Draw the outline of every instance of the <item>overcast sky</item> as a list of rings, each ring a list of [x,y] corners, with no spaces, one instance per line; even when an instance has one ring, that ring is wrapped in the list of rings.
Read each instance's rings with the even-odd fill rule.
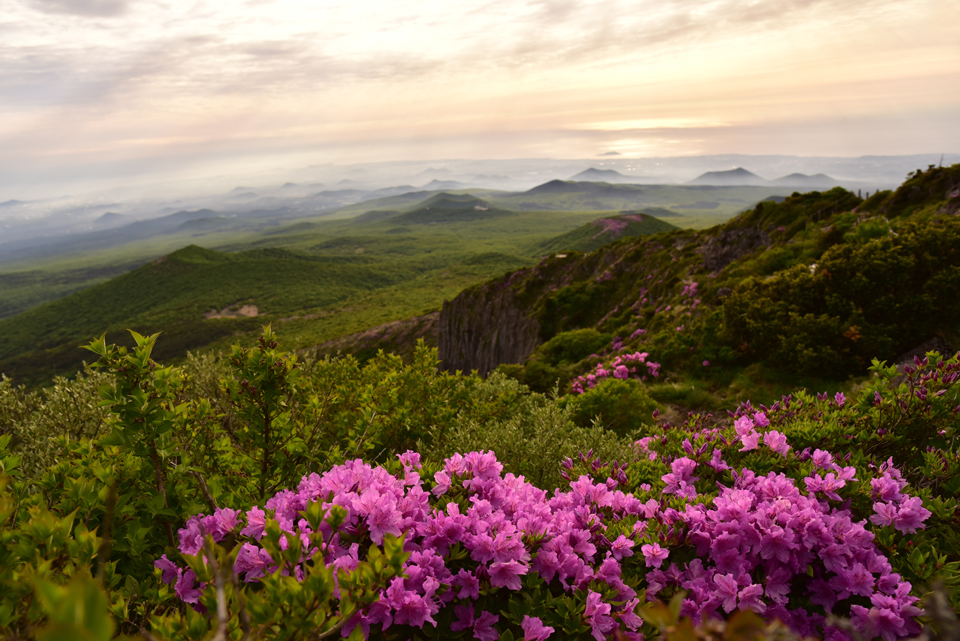
[[[844,156],[960,152],[960,3],[956,0],[403,0],[0,0],[0,187],[44,181],[72,187],[112,180],[386,159],[562,157],[585,158],[612,151],[631,157],[729,153],[771,153]]]

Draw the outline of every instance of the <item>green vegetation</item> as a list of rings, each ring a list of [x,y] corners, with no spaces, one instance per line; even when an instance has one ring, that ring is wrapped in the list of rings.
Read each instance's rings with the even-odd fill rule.
[[[615,240],[654,234],[675,229],[674,225],[656,218],[648,214],[625,214],[617,216],[597,219],[572,231],[536,245],[535,249],[542,254],[569,251],[589,252]]]
[[[472,252],[493,251],[530,258],[546,253],[534,246],[600,217],[614,213],[642,213],[670,220],[683,227],[704,227],[724,221],[749,204],[783,190],[760,188],[645,186],[639,192],[636,187],[600,183],[562,183],[568,187],[563,193],[539,188],[520,194],[481,189],[440,192],[421,191],[371,200],[290,220],[290,213],[250,212],[241,217],[226,217],[210,210],[186,211],[114,229],[75,235],[44,248],[23,251],[21,260],[8,259],[0,269],[0,319],[104,281],[192,243],[220,251],[236,252],[258,247],[281,247],[300,252],[313,253],[323,251],[313,246],[341,242],[343,237],[362,239],[353,248],[376,254],[375,248],[428,253],[441,251],[434,238],[440,227],[456,223],[478,222],[465,233],[448,235],[445,228],[438,239],[460,244],[463,256]],[[710,206],[702,210],[686,207],[699,201]],[[420,225],[439,222],[424,229]]]
[[[541,495],[516,474],[555,494],[550,511],[570,507],[569,532],[517,536],[527,555],[548,555],[547,543],[582,536],[598,552],[610,551],[621,534],[633,541],[634,555],[604,556],[579,590],[532,566],[509,588],[482,574],[475,607],[498,614],[493,633],[502,638],[521,638],[524,617],[537,617],[572,640],[609,639],[593,616],[587,591],[639,617],[634,625],[646,639],[685,628],[683,639],[712,639],[726,624],[706,618],[695,631],[676,585],[658,583],[660,569],[645,561],[654,542],[680,573],[722,575],[723,557],[698,544],[698,522],[734,537],[745,523],[782,511],[781,530],[799,538],[809,521],[786,518],[816,505],[835,549],[849,545],[876,558],[867,571],[893,582],[881,607],[847,592],[831,610],[874,639],[886,628],[871,628],[857,609],[905,607],[898,639],[920,630],[907,606],[942,583],[939,626],[950,625],[950,605],[960,601],[960,541],[957,536],[960,466],[956,447],[957,359],[930,353],[899,383],[897,369],[877,363],[849,399],[799,392],[767,408],[740,405],[730,420],[716,421],[699,412],[675,424],[641,412],[652,405],[639,381],[610,380],[578,398],[538,395],[503,375],[479,376],[438,372],[436,351],[420,345],[411,364],[383,353],[363,365],[353,358],[302,360],[281,348],[269,327],[252,347],[236,346],[230,355],[192,357],[183,367],[165,367],[152,359],[156,338],[135,335],[131,350],[98,340],[88,347],[99,361],[76,381],[62,381],[48,393],[0,385],[0,416],[17,418],[0,426],[0,632],[19,639],[126,638],[144,632],[157,639],[260,638],[292,639],[337,632],[353,615],[403,588],[430,598],[438,589],[454,593],[453,572],[438,587],[412,579],[441,568],[474,572],[473,543],[433,546],[416,560],[390,532],[373,541],[378,515],[361,515],[362,501],[381,498],[357,457],[383,466],[370,474],[406,489],[410,519],[445,519],[450,529],[423,527],[439,537],[457,537],[454,516],[503,510],[518,522],[536,515],[510,502]],[[828,609],[809,597],[822,582],[846,575],[814,554],[800,572],[779,556],[755,552],[738,566],[756,585],[771,573],[763,563],[784,565],[783,603],[816,626]],[[388,630],[371,623],[370,638],[472,639],[472,629],[452,630],[454,606],[438,599],[435,624],[397,614]],[[716,610],[715,616],[728,619],[725,639],[797,638],[773,620],[773,596],[763,594],[758,616]],[[444,491],[443,478],[463,451],[496,450],[499,469],[463,473],[453,490]],[[573,414],[588,407],[626,420],[614,431],[574,424]],[[340,496],[322,494],[304,505],[291,504],[335,469]],[[723,518],[720,509],[752,493],[764,510],[740,510],[738,518]],[[846,466],[842,480],[822,491],[815,485],[834,460]],[[579,354],[570,340],[554,342],[545,353],[559,362]],[[274,563],[255,576],[248,561],[259,545]],[[892,522],[876,506],[886,501],[914,520]],[[748,446],[744,423],[763,432],[764,446]],[[684,462],[697,469],[683,492],[676,486]],[[489,500],[477,500],[461,483],[486,484]],[[625,495],[636,497],[638,513],[617,514]],[[86,398],[96,386],[101,407],[62,401]],[[334,531],[353,552],[325,549]],[[639,594],[636,602],[616,597],[622,585]],[[671,608],[643,603],[652,595],[672,602]],[[424,537],[405,524],[403,537]],[[32,411],[44,403],[60,403],[49,411]],[[400,456],[414,442],[420,454]],[[582,330],[577,336],[588,342],[598,337]],[[366,637],[359,625],[350,638]]]
[[[522,638],[536,622],[542,638],[611,639],[623,627],[646,638],[755,640],[813,634],[841,639],[829,613],[867,639],[913,638],[927,622],[946,639],[960,596],[960,464],[956,418],[960,401],[960,356],[924,348],[905,365],[888,362],[930,338],[950,346],[960,325],[960,166],[917,173],[901,189],[864,202],[841,190],[792,196],[782,203],[765,203],[710,231],[674,230],[534,262],[518,249],[534,235],[495,238],[504,221],[542,227],[550,217],[540,212],[490,219],[468,198],[445,199],[448,222],[339,221],[350,234],[299,226],[271,236],[279,245],[229,253],[190,246],[113,280],[5,321],[0,346],[13,359],[50,353],[129,321],[164,330],[163,338],[132,333],[122,346],[101,337],[86,345],[93,364],[72,380],[60,377],[44,390],[0,380],[0,632],[9,639],[287,639],[332,637],[402,639]],[[419,341],[407,361],[391,353],[319,358],[282,349],[270,325],[250,341],[251,317],[205,319],[202,313],[258,305],[270,319],[289,312],[300,316],[277,324],[315,336],[427,304],[435,296],[511,267],[524,267],[491,282],[539,323],[541,342],[529,359],[487,376],[441,371],[437,350]],[[236,343],[229,352],[190,353],[179,366],[158,363],[159,354],[179,355],[200,334],[190,323],[213,332],[204,345]],[[362,302],[362,311],[307,319],[307,315]],[[468,252],[448,245],[455,238],[473,238]],[[926,597],[929,618],[918,620],[920,597]]]
[[[794,194],[781,203],[764,202],[721,226],[705,231],[680,230],[613,243],[591,253],[544,260],[537,268],[503,277],[499,282],[513,291],[524,312],[538,322],[542,344],[523,364],[501,365],[501,371],[544,393],[558,383],[562,389],[619,353],[645,352],[662,365],[667,380],[650,381],[649,396],[673,411],[731,409],[743,400],[768,403],[797,388],[837,391],[849,388],[849,377],[863,375],[873,357],[891,361],[921,345],[960,345],[960,221],[952,214],[959,209],[960,166],[921,171],[895,192],[884,192],[865,202],[839,187],[823,193]],[[563,357],[554,348],[558,341],[565,346]],[[601,335],[610,342],[598,346]],[[917,194],[918,204],[906,195]]]
[[[0,372],[28,384],[48,382],[57,374],[77,371],[85,355],[76,346],[106,331],[109,339],[130,346],[124,330],[133,329],[144,334],[164,331],[158,358],[183,358],[188,350],[225,348],[239,336],[249,345],[262,322],[274,323],[304,348],[400,319],[429,313],[470,285],[530,264],[553,248],[594,247],[611,237],[605,233],[584,238],[584,224],[602,217],[602,211],[508,211],[474,194],[422,192],[412,199],[409,195],[366,202],[368,213],[351,218],[301,220],[280,226],[260,224],[255,234],[242,229],[254,223],[214,216],[214,212],[190,212],[168,216],[177,227],[139,242],[133,229],[123,232],[129,241],[109,251],[60,259],[45,271],[19,272],[0,276],[15,287],[3,289],[9,311],[71,288],[81,291],[0,322]],[[620,216],[603,220],[626,221],[625,235],[655,233],[669,227],[646,214],[641,221]],[[170,252],[143,266],[108,281],[89,285],[128,267],[136,252]],[[170,251],[179,238],[197,242],[197,236],[220,249],[191,246]],[[257,320],[235,313],[246,306],[249,313],[256,306]],[[378,208],[398,203],[404,206],[394,211]],[[110,261],[108,267],[91,267],[97,261]],[[204,217],[186,220],[187,213]],[[206,318],[212,311],[223,318]],[[553,195],[540,195],[548,204]],[[161,230],[161,223],[145,223]]]

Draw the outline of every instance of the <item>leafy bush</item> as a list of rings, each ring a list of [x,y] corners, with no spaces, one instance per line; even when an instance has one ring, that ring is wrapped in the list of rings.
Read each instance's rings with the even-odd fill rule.
[[[573,420],[577,425],[588,426],[595,421],[600,425],[620,435],[626,435],[634,432],[651,421],[653,411],[658,408],[656,402],[651,399],[642,383],[635,379],[606,378],[594,387],[577,396],[568,397],[565,404],[571,412]]]
[[[939,218],[935,224],[903,223],[895,236],[890,234],[864,242],[836,245],[824,253],[819,263],[811,267],[797,266],[764,280],[746,279],[723,303],[725,338],[742,352],[788,370],[801,373],[842,376],[864,369],[874,356],[887,360],[934,337],[942,327],[960,327],[960,254],[955,250],[960,243],[960,220]]]
[[[0,435],[7,434],[11,435],[11,447],[15,449],[20,459],[19,469],[28,477],[33,477],[47,468],[63,455],[64,449],[59,439],[77,440],[98,438],[106,432],[106,411],[97,404],[97,389],[107,382],[108,377],[92,370],[87,370],[73,380],[56,376],[51,386],[40,390],[28,390],[24,387],[15,385],[9,378],[0,377]]]
[[[555,365],[576,363],[600,351],[610,343],[612,336],[608,334],[604,334],[592,328],[563,332],[558,334],[538,347],[533,357]]]
[[[902,638],[919,632],[917,596],[935,581],[944,583],[954,604],[960,601],[960,461],[955,414],[960,403],[960,362],[933,354],[915,361],[899,382],[895,369],[875,361],[873,378],[850,397],[797,393],[765,408],[742,404],[728,422],[694,414],[683,427],[643,421],[635,444],[599,427],[571,425],[578,410],[586,421],[611,410],[627,424],[652,403],[638,380],[611,378],[562,402],[534,394],[499,374],[485,380],[437,372],[435,351],[424,348],[410,366],[380,354],[364,366],[349,358],[302,363],[280,349],[268,329],[255,347],[235,350],[227,362],[194,360],[184,368],[162,367],[149,358],[155,337],[136,336],[133,350],[95,342],[108,435],[96,441],[58,439],[62,454],[43,474],[21,478],[9,435],[0,437],[0,475],[6,478],[0,500],[0,618],[5,636],[45,638],[47,630],[99,639],[146,630],[155,638],[351,636],[357,638],[634,638],[702,626],[747,609],[767,622],[780,619],[796,634],[848,639],[850,631],[827,616],[842,615],[864,637]],[[777,635],[776,629],[744,615],[728,622],[727,633],[743,626]],[[422,455],[388,451],[417,435]],[[644,601],[671,599],[673,610]]]
[[[570,408],[550,397],[538,394],[531,394],[515,380],[495,372],[475,392],[481,400],[485,397],[514,397],[520,399],[518,404],[507,417],[493,420],[482,420],[464,415],[440,437],[427,432],[425,441],[418,444],[418,449],[425,461],[437,465],[459,452],[491,450],[497,452],[497,458],[506,471],[525,478],[540,488],[549,490],[560,487],[563,483],[560,461],[591,449],[607,460],[627,460],[632,452],[632,442],[619,437],[614,431],[592,426],[590,420],[581,425],[574,423]]]

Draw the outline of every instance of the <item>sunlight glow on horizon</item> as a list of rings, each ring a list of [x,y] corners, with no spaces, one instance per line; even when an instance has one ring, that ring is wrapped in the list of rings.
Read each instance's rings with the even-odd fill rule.
[[[126,159],[150,167],[172,163],[210,167],[248,155],[255,164],[313,155],[319,161],[449,157],[588,157],[609,149],[640,156],[710,153],[769,153],[848,156],[960,150],[960,4],[931,0],[770,0],[748,4],[735,0],[638,0],[471,0],[460,3],[366,1],[313,3],[294,0],[251,0],[233,7],[206,0],[162,3],[143,0],[11,0],[0,25],[0,176],[67,175],[76,167],[102,162],[105,171]]]

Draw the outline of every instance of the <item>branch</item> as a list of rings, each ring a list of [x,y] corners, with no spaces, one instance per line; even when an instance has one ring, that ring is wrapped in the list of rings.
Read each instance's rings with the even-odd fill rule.
[[[321,639],[327,638],[339,632],[342,627],[359,612],[360,608],[358,606],[346,616],[341,617],[340,621],[332,628],[320,634],[313,636],[312,639],[318,641]]]
[[[149,632],[145,628],[141,627],[140,632],[141,636],[143,636],[146,641],[159,641]]]
[[[218,508],[216,501],[212,495],[205,481],[199,472],[194,471],[192,474],[197,480],[199,484],[208,506],[212,512],[217,510]]]
[[[104,580],[105,567],[108,561],[112,544],[112,528],[116,503],[118,498],[117,491],[117,483],[115,479],[109,487],[106,502],[106,512],[104,520],[104,527],[102,535],[103,539],[98,551],[97,560],[98,565],[97,574],[97,580],[102,588]]]
[[[216,560],[215,550],[212,543],[212,538],[208,536],[204,538],[204,546],[208,555],[208,559],[213,571],[215,587],[217,598],[217,616],[218,622],[216,634],[211,641],[227,641],[227,637],[229,618],[229,614],[227,608],[224,586],[224,578],[219,565]]]
[[[230,568],[230,574],[231,580],[235,591],[235,595],[237,599],[238,611],[241,629],[243,630],[243,636],[241,641],[248,641],[251,633],[250,622],[249,616],[246,611],[237,574]]]

